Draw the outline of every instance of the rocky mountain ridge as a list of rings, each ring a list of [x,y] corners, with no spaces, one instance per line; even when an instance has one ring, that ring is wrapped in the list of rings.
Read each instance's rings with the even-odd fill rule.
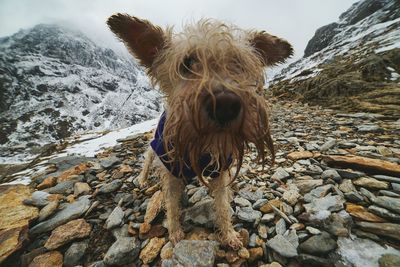
[[[356,3],[339,17],[339,21],[325,26],[317,30],[314,36],[309,42],[306,48],[304,57],[290,65],[272,79],[272,90],[276,96],[301,100],[315,104],[322,104],[334,108],[358,111],[376,112],[400,117],[400,2],[395,0],[364,0]]]
[[[152,89],[146,76],[129,55],[120,55],[111,50],[95,43],[78,31],[61,26],[41,24],[27,30],[22,30],[12,36],[0,38],[0,126],[2,130],[0,136],[0,149],[2,156],[12,156],[12,150],[17,154],[27,150],[40,149],[45,144],[63,139],[74,133],[90,130],[95,131],[126,127],[157,116],[161,108],[159,100],[161,95]],[[22,153],[21,158],[28,156]]]

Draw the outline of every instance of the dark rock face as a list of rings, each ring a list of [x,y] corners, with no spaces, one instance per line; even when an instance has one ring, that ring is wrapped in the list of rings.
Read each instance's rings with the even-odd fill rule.
[[[0,134],[0,151],[3,156],[9,155],[14,146],[29,145],[38,148],[47,143],[64,139],[77,132],[89,130],[102,130],[126,127],[156,116],[160,108],[159,100],[160,94],[151,88],[143,72],[128,54],[119,54],[108,48],[103,48],[92,41],[83,34],[75,30],[56,25],[41,24],[27,30],[22,30],[11,36],[0,38],[0,126],[2,130]]]
[[[329,45],[336,34],[336,30],[339,26],[338,23],[332,23],[318,29],[313,37],[308,43],[304,52],[304,56],[307,57],[316,52],[321,50]]]

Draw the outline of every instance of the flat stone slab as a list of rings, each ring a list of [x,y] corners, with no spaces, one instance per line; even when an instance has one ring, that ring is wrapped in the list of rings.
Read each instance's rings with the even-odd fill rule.
[[[30,230],[30,234],[34,234],[33,235],[42,233],[53,230],[55,228],[71,220],[79,218],[83,214],[89,209],[91,202],[87,196],[82,196],[84,197],[79,198],[76,202],[69,204],[63,209],[57,213],[51,218],[43,222],[38,224],[31,229]]]

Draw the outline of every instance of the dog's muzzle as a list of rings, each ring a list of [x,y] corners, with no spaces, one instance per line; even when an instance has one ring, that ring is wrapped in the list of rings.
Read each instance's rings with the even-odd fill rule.
[[[228,90],[224,89],[220,89],[213,92],[215,99],[215,104],[213,97],[210,95],[207,96],[205,100],[205,108],[210,119],[216,122],[221,126],[224,126],[229,123],[235,120],[239,116],[242,106],[240,97],[234,93]]]

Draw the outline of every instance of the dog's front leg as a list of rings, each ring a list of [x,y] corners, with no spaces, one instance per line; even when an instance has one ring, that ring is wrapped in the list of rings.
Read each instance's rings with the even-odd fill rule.
[[[145,159],[142,170],[139,175],[138,179],[138,183],[140,188],[143,188],[147,186],[147,182],[148,178],[152,165],[155,155],[154,151],[151,146],[149,146],[145,154]]]
[[[234,229],[232,225],[230,208],[231,194],[230,187],[226,185],[228,185],[230,181],[230,177],[228,171],[224,171],[218,178],[212,180],[210,184],[211,186],[212,194],[215,200],[216,224],[218,228],[220,241],[224,244],[229,246],[234,249],[238,249],[243,246],[243,244],[239,237],[239,235]]]
[[[169,236],[170,241],[174,245],[184,238],[184,233],[181,226],[180,219],[181,211],[181,207],[180,203],[182,194],[183,193],[184,185],[182,181],[171,174],[166,170],[162,170],[160,174],[161,174],[162,191],[164,196],[165,206],[167,217]]]

